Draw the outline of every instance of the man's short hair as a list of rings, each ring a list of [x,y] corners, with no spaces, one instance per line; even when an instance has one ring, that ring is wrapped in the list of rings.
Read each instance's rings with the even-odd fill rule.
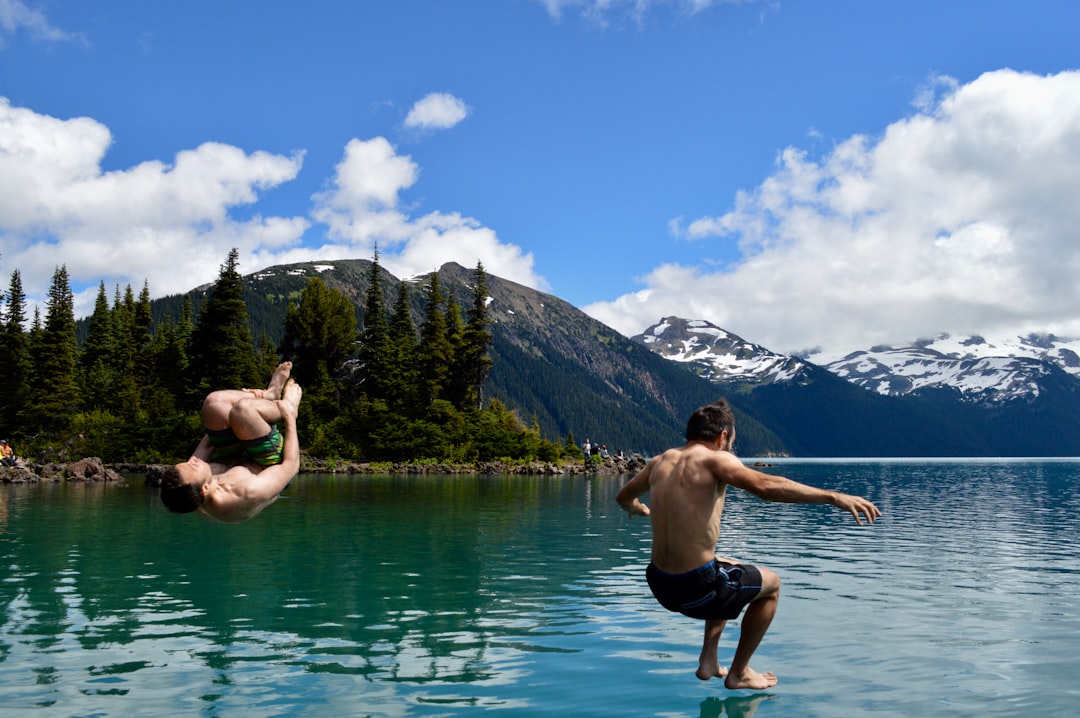
[[[734,430],[735,421],[733,412],[726,400],[721,398],[710,404],[699,408],[689,418],[686,430],[686,437],[687,441],[701,440],[713,443],[725,429],[730,435]]]
[[[176,466],[169,466],[162,473],[160,496],[163,503],[169,511],[176,513],[189,513],[198,509],[204,501],[205,496],[201,486],[187,483],[183,481]]]

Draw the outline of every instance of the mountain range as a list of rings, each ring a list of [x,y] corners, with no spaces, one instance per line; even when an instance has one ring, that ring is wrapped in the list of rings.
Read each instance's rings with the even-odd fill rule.
[[[1080,342],[1047,335],[991,340],[982,337],[942,335],[907,346],[880,346],[839,356],[808,359],[775,353],[703,320],[666,317],[633,339],[729,391],[735,402],[777,432],[795,454],[814,456],[1073,456],[1080,450],[1080,406],[1076,402],[1080,389]],[[813,411],[798,403],[813,397],[820,401]],[[796,429],[796,416],[810,424]],[[824,421],[828,431],[813,429]]]
[[[724,395],[738,415],[736,450],[743,456],[862,457],[1004,456],[1080,456],[1080,343],[1046,335],[1000,342],[974,337],[938,337],[907,347],[879,347],[835,357],[794,357],[772,352],[700,319],[665,318],[634,338],[624,336],[557,297],[488,274],[493,366],[484,388],[485,399],[500,399],[527,423],[537,422],[545,438],[605,443],[610,450],[649,455],[681,442],[686,418],[697,407]],[[315,276],[351,298],[360,316],[372,266],[366,259],[281,265],[244,276],[245,294],[254,336],[280,341],[286,304]],[[422,320],[422,277],[398,279],[384,270],[381,276],[388,307],[394,305],[400,286],[408,287],[417,323]],[[465,306],[474,271],[451,263],[439,268],[440,284]],[[155,300],[154,314],[178,316],[182,296]],[[208,286],[189,291],[196,312]]]

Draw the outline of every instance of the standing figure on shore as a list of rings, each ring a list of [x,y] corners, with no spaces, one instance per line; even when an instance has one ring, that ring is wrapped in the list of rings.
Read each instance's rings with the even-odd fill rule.
[[[727,689],[767,689],[777,684],[777,678],[772,672],[760,673],[749,667],[750,659],[768,629],[778,606],[780,579],[773,571],[716,556],[726,489],[729,484],[772,502],[829,504],[851,513],[859,524],[876,520],[881,514],[874,504],[863,498],[817,488],[749,468],[732,453],[735,436],[734,416],[725,399],[695,410],[688,421],[685,446],[668,450],[653,459],[619,491],[615,500],[631,515],[651,517],[653,539],[651,561],[645,574],[652,593],[664,608],[705,622],[704,638],[696,674],[701,681],[724,676]],[[719,667],[718,642],[727,620],[737,618],[745,607],[740,636],[730,668]],[[651,508],[638,499],[649,491]]]
[[[168,509],[176,513],[199,511],[204,515],[226,523],[237,523],[253,517],[274,501],[299,471],[299,448],[295,421],[302,395],[301,387],[289,378],[292,366],[291,361],[278,365],[266,390],[223,390],[211,392],[203,402],[202,419],[206,433],[188,460],[165,470],[161,486],[161,499]],[[284,434],[277,427],[277,422],[285,422]]]

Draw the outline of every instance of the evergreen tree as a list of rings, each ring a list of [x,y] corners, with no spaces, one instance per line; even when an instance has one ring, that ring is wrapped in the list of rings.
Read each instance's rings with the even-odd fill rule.
[[[37,368],[36,377],[31,399],[38,421],[38,427],[56,436],[64,433],[79,402],[79,392],[76,375],[78,349],[76,340],[73,298],[66,266],[62,266],[55,271],[48,295],[45,324],[34,357]]]
[[[102,408],[103,404],[116,396],[117,372],[122,373],[123,368],[115,365],[116,359],[115,332],[113,326],[113,316],[108,301],[103,281],[99,286],[94,310],[87,322],[87,333],[81,347],[80,360],[82,392],[82,406],[87,409]]]
[[[15,270],[12,274],[0,332],[0,385],[3,389],[0,393],[0,435],[10,436],[22,431],[22,419],[30,393],[31,358],[29,348],[29,337],[24,327],[26,316],[25,294],[22,287],[20,271]]]
[[[189,353],[191,376],[190,384],[194,390],[191,400],[197,403],[210,390],[262,385],[267,380],[265,376],[258,376],[256,353],[252,341],[247,311],[243,295],[243,282],[238,270],[238,249],[232,248],[217,280],[202,306],[192,335]]]
[[[153,358],[152,367],[154,383],[170,394],[178,406],[183,405],[185,399],[188,394],[187,381],[189,374],[188,348],[193,330],[192,317],[193,310],[190,296],[185,294],[178,319],[175,323],[167,320],[160,323],[155,329],[151,350]]]
[[[460,395],[455,398],[458,408],[482,406],[482,386],[492,366],[492,361],[489,351],[492,340],[488,310],[489,299],[485,272],[482,265],[479,261],[474,274],[474,281],[472,289],[472,301],[467,314],[467,322],[463,332],[461,346],[455,357],[455,373],[462,390]]]
[[[81,347],[80,358],[80,365],[85,372],[98,363],[108,364],[114,357],[112,321],[112,316],[106,293],[104,281],[99,286],[93,312],[87,320],[87,332]]]
[[[420,399],[426,406],[440,398],[446,385],[452,358],[452,348],[447,336],[446,315],[444,310],[445,298],[442,292],[437,272],[431,272],[428,284],[425,289],[425,318],[420,330],[419,353],[419,366],[420,378],[419,385]]]
[[[294,362],[292,375],[304,389],[304,402],[309,416],[315,416],[320,423],[332,420],[338,413],[340,393],[334,379],[339,367],[355,352],[357,335],[356,315],[353,304],[344,293],[330,288],[319,277],[311,278],[301,293],[298,302],[291,302],[287,307],[284,337],[279,347],[280,355]]]
[[[153,356],[150,347],[153,336],[153,329],[154,323],[152,314],[149,285],[145,280],[143,287],[133,308],[132,321],[132,345],[134,352],[133,362],[135,374],[144,391],[152,390],[153,374]]]
[[[360,388],[362,393],[373,399],[383,399],[385,392],[384,386],[387,380],[387,368],[388,364],[387,347],[389,333],[377,246],[373,259],[363,315],[363,328],[360,335],[359,357],[362,368],[361,376],[362,384]]]
[[[387,398],[389,406],[396,407],[404,413],[415,413],[418,375],[417,368],[417,337],[415,324],[412,317],[408,286],[403,280],[399,285],[399,289],[388,331],[388,369]]]
[[[111,389],[111,395],[98,405],[104,405],[114,413],[131,421],[135,420],[140,403],[140,386],[144,383],[136,371],[136,357],[141,348],[137,345],[136,312],[135,298],[131,288],[128,284],[122,297],[117,286],[112,313],[112,354],[110,364],[114,379]]]

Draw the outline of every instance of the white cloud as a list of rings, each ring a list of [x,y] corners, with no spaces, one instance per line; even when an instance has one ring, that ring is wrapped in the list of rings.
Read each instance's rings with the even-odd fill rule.
[[[75,41],[84,42],[84,38],[80,34],[67,32],[52,25],[41,11],[30,8],[20,0],[0,0],[0,48],[4,48],[6,39],[14,35],[21,30],[26,30],[32,38],[49,42],[68,41]]]
[[[816,161],[793,147],[780,153],[777,171],[753,191],[738,193],[731,212],[690,222],[684,234],[699,239],[738,240],[742,258],[721,270],[665,264],[644,277],[642,291],[585,308],[593,315],[627,334],[636,333],[666,314],[706,319],[775,350],[864,348],[877,343],[904,342],[939,332],[984,333],[1047,331],[1080,337],[1080,204],[1075,197],[1080,181],[1080,71],[1041,76],[1003,70],[987,73],[963,86],[943,77],[932,79],[939,96],[921,92],[922,111],[891,124],[880,138],[853,136]]]
[[[547,291],[548,283],[533,270],[533,254],[524,252],[518,246],[501,242],[494,231],[475,220],[456,213],[432,212],[413,218],[398,196],[417,181],[420,170],[410,157],[398,154],[385,138],[377,137],[369,140],[352,139],[348,144],[330,187],[314,197],[313,218],[327,225],[329,242],[318,249],[295,251],[287,261],[302,259],[369,258],[378,244],[381,264],[395,276],[404,277],[429,272],[452,260],[469,268],[481,260],[488,273]]]
[[[54,271],[61,263],[67,267],[74,288],[89,283],[93,286],[77,296],[77,311],[83,313],[91,306],[99,281],[139,287],[147,280],[154,296],[184,291],[214,279],[230,248],[239,248],[242,266],[253,256],[296,244],[310,224],[304,217],[251,217],[241,221],[229,215],[232,208],[256,203],[260,192],[296,178],[303,156],[284,157],[263,152],[246,153],[235,147],[211,142],[178,153],[172,165],[148,160],[126,170],[103,172],[100,164],[112,141],[108,128],[87,117],[62,120],[12,106],[6,98],[0,98],[0,258],[8,269],[18,268],[29,299],[45,294]]]
[[[755,0],[538,0],[552,18],[559,20],[565,11],[571,10],[579,12],[581,16],[604,27],[613,19],[619,19],[624,15],[639,23],[643,21],[650,10],[657,7],[670,7],[685,15],[694,15],[718,4],[736,4]]]
[[[413,105],[406,117],[404,124],[407,128],[426,129],[445,129],[453,127],[465,119],[471,111],[464,101],[448,93],[431,93]]]
[[[383,266],[400,277],[429,272],[449,260],[471,267],[481,260],[490,273],[545,290],[549,284],[534,272],[532,255],[499,240],[494,231],[472,218],[437,211],[414,216],[399,196],[418,181],[419,166],[381,137],[349,142],[326,190],[312,198],[311,218],[259,215],[246,208],[244,218],[234,217],[235,209],[256,207],[262,192],[297,178],[304,155],[288,157],[257,151],[250,154],[230,145],[210,142],[177,153],[171,164],[151,160],[119,171],[102,171],[102,161],[113,139],[107,127],[90,118],[59,119],[14,106],[0,96],[0,259],[6,275],[18,268],[29,300],[42,301],[57,266],[66,265],[76,296],[76,311],[80,316],[90,312],[100,282],[104,281],[111,295],[114,285],[140,287],[147,281],[154,296],[182,292],[215,279],[230,248],[237,247],[242,270],[253,271],[275,264],[322,259],[369,258],[378,242]],[[313,220],[327,225],[327,242],[313,248],[301,244]]]

